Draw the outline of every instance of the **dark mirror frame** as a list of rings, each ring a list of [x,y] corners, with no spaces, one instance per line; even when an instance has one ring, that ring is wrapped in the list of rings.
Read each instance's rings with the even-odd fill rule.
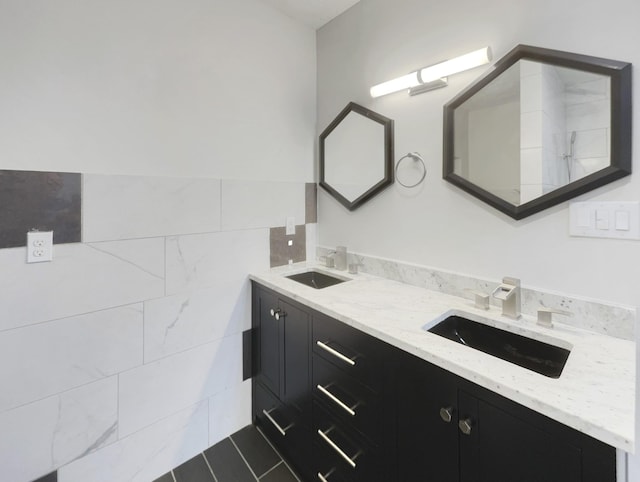
[[[497,62],[493,69],[472,84],[444,106],[443,178],[479,199],[517,220],[531,215],[631,174],[632,106],[631,64],[624,62],[566,52],[523,45],[518,45]],[[544,63],[608,76],[611,80],[611,126],[610,165],[600,170],[552,191],[524,204],[515,205],[481,188],[464,178],[454,173],[454,115],[456,108],[462,104],[495,79],[520,59],[530,60]]]
[[[380,114],[353,102],[350,102],[329,125],[322,133],[319,137],[319,158],[320,180],[319,185],[344,206],[351,211],[355,209],[393,183],[394,129],[394,121]],[[346,198],[337,190],[325,181],[325,140],[328,136],[346,117],[350,112],[355,112],[371,120],[380,124],[384,127],[384,177],[356,199],[351,201]]]

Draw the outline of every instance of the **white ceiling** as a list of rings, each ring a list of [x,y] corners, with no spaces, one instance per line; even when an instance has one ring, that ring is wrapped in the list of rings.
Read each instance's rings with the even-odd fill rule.
[[[355,4],[360,0],[260,0],[266,3],[281,11],[287,15],[308,25],[315,29],[319,28]]]

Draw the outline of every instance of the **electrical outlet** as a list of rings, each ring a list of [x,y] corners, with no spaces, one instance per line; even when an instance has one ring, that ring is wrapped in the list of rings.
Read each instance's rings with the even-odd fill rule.
[[[27,233],[27,263],[35,263],[52,261],[53,255],[53,231],[40,232],[38,231],[31,231]]]

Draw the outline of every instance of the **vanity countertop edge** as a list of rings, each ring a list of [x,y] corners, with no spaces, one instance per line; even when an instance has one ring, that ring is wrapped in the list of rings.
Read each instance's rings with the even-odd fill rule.
[[[475,308],[471,300],[441,293],[362,273],[354,275],[308,263],[300,263],[251,274],[248,278],[260,284],[326,315],[366,333],[568,426],[626,452],[634,452],[635,342],[594,333],[555,322],[553,329],[537,326],[534,317],[524,315],[517,322],[503,317],[499,309],[492,306],[488,311]],[[440,321],[450,314],[477,317],[498,327],[544,341],[571,347],[571,354],[560,378],[552,379],[442,338],[423,329]],[[350,281],[322,289],[311,288],[285,277],[309,269],[317,269]]]

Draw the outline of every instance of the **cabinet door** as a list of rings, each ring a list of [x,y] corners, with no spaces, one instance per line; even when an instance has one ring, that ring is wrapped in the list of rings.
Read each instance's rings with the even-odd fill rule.
[[[396,406],[397,416],[397,480],[411,482],[422,481],[445,482],[458,482],[458,448],[457,439],[458,435],[456,405],[457,391],[454,377],[444,371],[421,360],[407,355],[401,362],[398,377],[397,402]],[[491,482],[498,482],[497,478]]]
[[[257,313],[259,320],[258,328],[259,332],[259,360],[260,364],[258,372],[260,381],[277,396],[280,396],[281,359],[280,340],[280,332],[283,318],[277,319],[271,315],[271,310],[278,311],[278,298],[273,294],[259,289],[257,299],[258,306]]]
[[[489,401],[473,396],[461,391],[459,397],[460,420],[467,423],[465,432],[460,431],[461,482],[484,482],[507,481],[530,482],[578,482],[590,480],[589,475],[583,472],[583,454],[580,446],[562,433],[552,428],[548,432],[537,422],[530,419],[524,407],[512,407],[513,411],[501,403],[500,408]]]
[[[310,369],[310,352],[309,348],[310,338],[310,318],[309,314],[287,303],[280,301],[281,312],[285,313],[283,326],[284,334],[283,338],[284,350],[284,370],[282,375],[284,382],[282,388],[281,399],[301,415],[306,414],[308,418],[311,410],[310,404],[311,392],[310,382],[311,378]]]

